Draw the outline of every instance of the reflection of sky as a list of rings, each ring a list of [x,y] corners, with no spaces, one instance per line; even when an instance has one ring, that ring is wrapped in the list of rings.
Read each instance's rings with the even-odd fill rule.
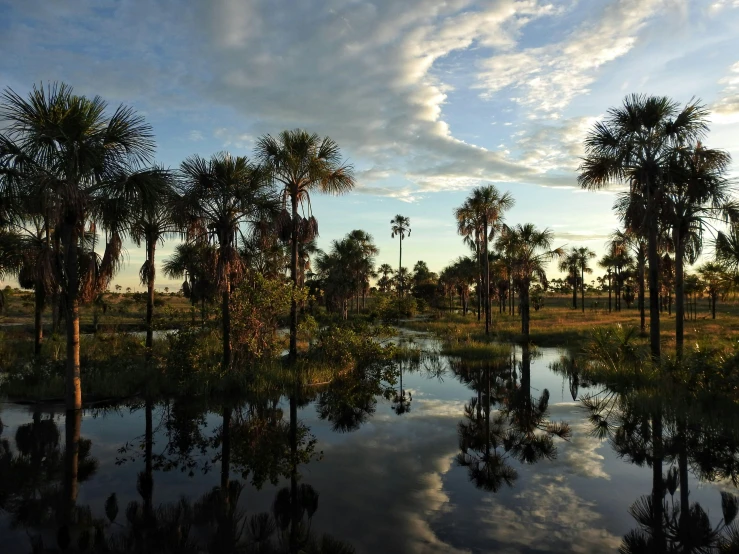
[[[313,405],[301,410],[300,417],[318,439],[316,450],[323,453],[322,459],[301,467],[302,481],[311,484],[321,495],[313,527],[354,544],[358,552],[615,552],[623,535],[635,526],[627,509],[637,498],[651,491],[651,469],[638,467],[617,458],[607,444],[589,436],[584,414],[571,397],[567,382],[547,368],[560,355],[556,349],[539,349],[540,356],[532,360],[532,392],[537,398],[546,387],[550,392],[550,418],[570,422],[573,434],[569,443],[556,439],[558,459],[527,466],[512,462],[520,475],[514,486],[493,494],[476,489],[468,480],[466,468],[457,467],[454,458],[458,451],[457,428],[464,406],[475,393],[447,371],[439,381],[422,371],[404,373],[404,387],[414,393],[410,412],[399,417],[393,412],[391,402],[379,397],[374,415],[356,433],[332,433],[329,423],[319,419]],[[96,477],[80,486],[79,501],[100,513],[106,496],[116,491],[121,507],[136,499],[136,474],[144,467],[141,459],[116,466],[119,448],[128,442],[137,449],[144,429],[143,409],[131,413],[126,409],[96,417],[85,415],[81,434],[93,442],[92,454],[101,462]],[[191,476],[179,471],[155,472],[155,502],[174,501],[183,495],[195,499],[218,484],[218,465],[210,473]],[[731,484],[699,484],[695,478],[691,484],[691,501],[702,503],[714,524],[721,518],[719,490],[730,490]],[[249,512],[269,510],[277,488],[267,485],[259,492],[247,486],[241,500]],[[31,420],[28,408],[4,405],[0,416],[7,427],[2,437],[12,440],[17,425]],[[0,528],[0,536],[13,538],[4,552],[27,551],[25,533]],[[209,437],[221,424],[218,415],[210,415],[204,434]],[[154,452],[162,452],[164,436],[157,434]],[[154,413],[155,428],[161,419],[161,408]],[[57,418],[63,438],[63,418]],[[7,524],[0,515],[0,525]]]

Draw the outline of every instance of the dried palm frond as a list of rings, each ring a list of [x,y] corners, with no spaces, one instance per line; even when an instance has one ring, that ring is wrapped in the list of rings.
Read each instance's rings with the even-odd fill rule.
[[[104,290],[108,287],[113,276],[121,266],[122,241],[120,235],[114,231],[106,245],[105,251],[101,262],[98,277],[95,284],[98,290]]]

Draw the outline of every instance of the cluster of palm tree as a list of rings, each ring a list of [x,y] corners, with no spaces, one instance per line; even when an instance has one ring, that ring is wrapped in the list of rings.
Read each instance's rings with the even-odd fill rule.
[[[184,276],[183,292],[202,305],[220,295],[224,368],[231,363],[230,293],[249,271],[284,273],[287,269],[294,288],[290,321],[290,359],[297,357],[298,288],[303,283],[318,226],[311,212],[311,192],[343,193],[354,187],[353,167],[343,162],[338,145],[333,140],[299,130],[285,131],[274,137],[267,135],[257,141],[255,161],[223,152],[206,159],[197,155],[188,158],[174,171],[155,166],[153,129],[132,108],[122,105],[111,112],[103,98],[79,96],[65,83],[35,87],[26,99],[8,88],[0,98],[0,118],[5,126],[0,138],[0,276],[17,275],[22,285],[36,291],[36,352],[42,340],[41,312],[50,298],[55,329],[62,314],[66,323],[67,353],[67,408],[80,409],[82,401],[80,374],[80,304],[91,302],[107,288],[123,260],[123,241],[127,238],[146,249],[146,260],[138,273],[147,290],[147,349],[152,347],[156,247],[173,234],[185,240],[163,269],[171,277]]]
[[[365,307],[366,296],[370,288],[371,278],[376,276],[375,267],[375,258],[379,251],[374,243],[371,235],[361,230],[354,230],[341,240],[332,240],[330,252],[318,250],[315,259],[316,272],[311,276],[311,284],[313,289],[320,292],[328,311],[339,312],[345,320],[348,316],[353,298],[356,313],[360,311],[360,298],[362,308]],[[389,266],[383,269],[389,273]]]
[[[547,287],[546,266],[551,259],[562,256],[564,252],[559,248],[553,248],[553,233],[550,229],[539,230],[532,224],[510,226],[504,223],[504,212],[513,206],[514,200],[509,193],[501,194],[493,185],[475,188],[462,206],[454,210],[458,232],[473,252],[473,257],[461,258],[441,273],[447,294],[456,289],[462,298],[463,312],[467,311],[466,295],[471,284],[477,281],[478,319],[484,311],[486,334],[489,334],[492,317],[492,297],[497,296],[501,313],[508,302],[508,309],[513,315],[515,294],[519,294],[519,313],[522,321],[521,332],[526,338],[530,334],[531,285],[539,284],[543,290]],[[583,249],[583,262],[573,266],[573,275],[575,270],[583,273],[589,271],[587,260],[591,257],[587,249]]]
[[[572,308],[577,310],[577,291],[579,286],[581,293],[581,303],[582,311],[585,312],[585,290],[586,288],[585,275],[592,273],[592,269],[589,265],[589,261],[597,255],[593,251],[586,247],[573,247],[561,257],[559,263],[559,270],[567,272],[568,281],[572,289],[573,296],[572,301]]]
[[[707,148],[702,142],[708,130],[707,122],[708,112],[700,102],[694,100],[682,107],[669,98],[634,94],[625,98],[622,106],[610,109],[605,119],[595,124],[585,140],[586,154],[580,169],[579,182],[584,189],[599,189],[614,183],[626,184],[629,189],[618,196],[615,209],[624,226],[618,249],[630,250],[636,255],[638,279],[642,283],[646,272],[649,292],[649,331],[652,357],[660,358],[660,304],[666,252],[673,252],[676,328],[676,349],[679,357],[683,349],[685,309],[685,262],[694,263],[702,252],[705,232],[714,232],[717,223],[736,225],[739,220],[739,206],[733,198],[731,184],[726,174],[731,157],[722,150]],[[717,233],[719,259],[731,258],[731,247],[724,249],[731,234]],[[645,286],[639,286],[640,305],[644,306]],[[613,262],[606,260],[605,266],[613,267]]]

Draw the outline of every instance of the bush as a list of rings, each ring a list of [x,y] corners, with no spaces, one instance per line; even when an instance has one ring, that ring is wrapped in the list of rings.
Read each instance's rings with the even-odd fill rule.
[[[418,309],[417,300],[411,296],[407,296],[399,299],[395,297],[385,296],[378,300],[376,310],[382,320],[387,322],[396,321],[402,318],[411,318],[417,313]]]

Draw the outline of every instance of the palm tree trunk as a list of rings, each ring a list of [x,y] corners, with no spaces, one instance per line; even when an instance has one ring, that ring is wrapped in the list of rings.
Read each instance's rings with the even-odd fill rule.
[[[648,218],[648,252],[649,272],[650,336],[650,349],[652,357],[658,361],[660,357],[660,322],[659,299],[659,264],[658,241],[658,219],[656,215],[653,196],[648,199],[652,207],[647,211],[650,215]]]
[[[637,257],[638,265],[639,289],[639,299],[640,321],[640,329],[642,333],[645,333],[646,328],[645,305],[645,256],[643,243],[640,243]]]
[[[484,218],[484,236],[485,276],[485,316],[486,320],[485,327],[485,332],[488,336],[490,332],[490,321],[491,317],[490,310],[490,271],[489,266],[488,243],[488,224],[487,215]]]
[[[225,289],[222,296],[222,309],[223,331],[223,369],[228,371],[231,361],[231,352],[232,350],[230,336],[231,329],[230,314],[230,280],[227,276],[225,285]],[[291,346],[292,344],[292,336],[291,338]]]
[[[572,305],[573,309],[577,309],[578,308],[577,303],[577,277],[576,270],[573,268],[571,275],[572,279],[572,287],[573,292]]]
[[[401,298],[402,296],[402,241],[403,237],[401,232],[399,235],[399,268],[397,276],[398,278],[398,285],[397,283],[398,291],[398,297]]]
[[[712,319],[716,320],[716,306],[718,294],[717,292],[712,292],[711,295],[711,305]]]
[[[482,275],[482,262],[480,254],[479,240],[476,244],[476,251],[478,266],[477,293],[477,315],[478,323],[481,319],[482,305],[482,284],[483,280]]]
[[[582,313],[585,313],[585,303],[584,299],[585,293],[584,270],[584,267],[581,267],[581,303]]]
[[[519,308],[522,324],[522,333],[528,341],[529,336],[529,321],[530,317],[529,302],[529,283],[522,283],[520,294],[520,308]]]
[[[41,352],[41,345],[43,337],[42,310],[43,311],[45,293],[42,284],[37,283],[35,287],[34,326],[34,355],[39,356]]]
[[[147,293],[146,336],[146,356],[147,360],[151,358],[153,343],[153,319],[155,270],[154,268],[155,256],[156,240],[152,240],[151,237],[147,237],[146,243],[147,249],[147,259],[149,263],[148,267],[147,284]]]
[[[673,234],[673,240],[675,248],[675,289],[676,317],[675,321],[676,329],[676,354],[678,359],[682,357],[684,341],[684,269],[683,271],[684,245],[677,229]]]
[[[60,318],[60,296],[58,283],[55,283],[52,295],[52,334],[55,334],[59,332]],[[60,254],[60,244],[61,240],[58,233],[55,233],[53,243],[55,258],[55,269],[58,269],[58,261]]]
[[[297,302],[295,296],[297,294],[298,282],[298,200],[295,195],[291,195],[292,218],[291,249],[291,279],[293,286],[293,297],[291,301],[290,322],[290,333],[289,356],[290,362],[293,363],[297,360],[297,339],[298,317]]]
[[[609,270],[608,275],[608,298],[609,300],[608,305],[609,313],[613,312],[612,311],[612,280],[611,273]]]
[[[79,293],[78,256],[77,252],[78,240],[76,224],[72,222],[65,224],[63,244],[66,258],[66,286],[64,291],[65,295],[67,340],[66,381],[66,410],[80,410],[82,402],[81,397],[80,354],[79,309]]]

